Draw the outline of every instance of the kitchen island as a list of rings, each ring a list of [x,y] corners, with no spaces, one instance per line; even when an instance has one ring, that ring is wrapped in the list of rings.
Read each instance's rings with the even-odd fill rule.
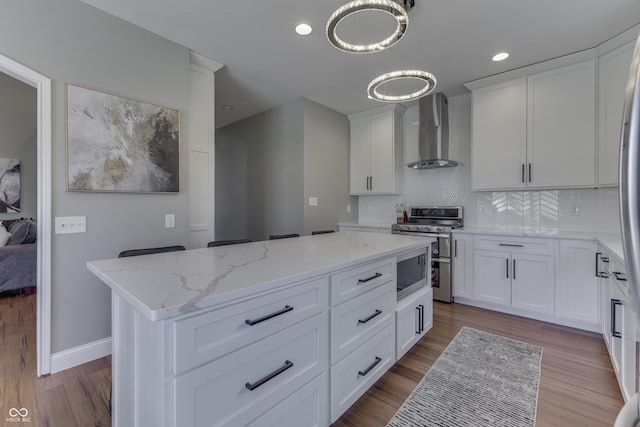
[[[89,262],[86,267],[112,289],[113,383],[113,426],[126,426],[301,425],[328,425],[395,362],[395,309],[396,257],[404,253],[426,251],[432,240],[418,237],[352,232],[345,232],[133,257]],[[348,372],[351,366],[356,367],[353,382],[328,381],[333,372]]]

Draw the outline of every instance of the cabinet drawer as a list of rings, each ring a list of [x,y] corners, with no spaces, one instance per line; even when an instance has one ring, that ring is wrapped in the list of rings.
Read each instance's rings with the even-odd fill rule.
[[[386,326],[392,323],[395,310],[395,302],[396,292],[391,283],[379,287],[331,309],[331,363],[335,363],[372,337]]]
[[[334,422],[343,413],[394,364],[394,330],[393,325],[389,325],[372,339],[352,353],[336,365],[331,368],[331,421]]]
[[[248,427],[324,427],[329,425],[329,375],[326,371],[318,377],[267,412],[249,424]],[[237,425],[247,425],[241,420],[233,420],[237,421]]]
[[[272,334],[325,310],[328,305],[328,278],[323,278],[271,293],[243,302],[174,322],[175,351],[174,362],[174,372],[178,374],[225,355],[235,350]]]
[[[328,368],[328,316],[325,312],[277,333],[269,338],[248,346],[222,358],[174,379],[175,415],[174,425],[185,425],[197,427],[208,426],[222,426],[239,417],[247,416],[252,417],[265,412]]]
[[[525,253],[545,255],[554,255],[554,248],[553,239],[520,237],[500,236],[475,236],[475,249],[497,250],[514,253]]]
[[[331,276],[331,305],[336,305],[356,296],[368,291],[382,284],[395,279],[396,271],[396,266],[394,257],[387,259],[367,264],[335,274]]]

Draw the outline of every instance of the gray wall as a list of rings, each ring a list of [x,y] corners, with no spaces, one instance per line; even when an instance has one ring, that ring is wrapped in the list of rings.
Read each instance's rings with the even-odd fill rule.
[[[21,160],[21,188],[20,213],[0,213],[0,219],[13,219],[22,217],[37,218],[37,122],[36,109],[37,93],[36,89],[5,74],[0,73],[0,128],[1,132],[0,141],[0,158]]]
[[[337,230],[337,222],[357,221],[358,198],[349,196],[349,119],[344,115],[310,100],[305,100],[304,119],[304,234],[310,234],[315,230],[333,229]],[[312,207],[308,204],[309,197],[318,197],[318,206]],[[351,212],[347,212],[347,205],[351,205]]]
[[[27,0],[4,2],[0,22],[0,53],[52,79],[52,216],[87,216],[87,234],[52,235],[52,353],[58,352],[105,338],[110,337],[110,289],[86,270],[86,262],[94,259],[112,258],[125,249],[176,244],[188,245],[188,176],[186,163],[188,142],[187,126],[181,128],[181,193],[176,195],[93,193],[66,192],[65,82],[181,109],[181,122],[187,123],[189,65],[188,50],[76,0]],[[164,216],[167,212],[176,214],[176,229],[164,229]]]
[[[271,234],[310,234],[312,230],[335,229],[338,221],[354,221],[357,217],[357,199],[349,197],[349,124],[346,116],[309,100],[300,99],[217,130],[216,139],[216,239],[221,240],[247,237],[256,240],[266,239]],[[319,203],[318,207],[308,207],[309,196],[318,197]],[[352,211],[347,214],[347,206],[351,202]]]

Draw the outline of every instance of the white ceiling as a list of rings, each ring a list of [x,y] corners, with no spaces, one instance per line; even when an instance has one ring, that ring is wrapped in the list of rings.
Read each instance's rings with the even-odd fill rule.
[[[409,13],[409,31],[399,43],[382,52],[356,55],[339,51],[327,42],[325,28],[328,16],[348,0],[82,0],[87,3],[175,42],[225,65],[216,75],[216,126],[220,127],[301,97],[305,97],[345,114],[350,114],[381,106],[379,102],[368,99],[366,93],[367,84],[380,74],[402,68],[420,68],[435,74],[438,81],[437,90],[451,96],[465,92],[462,83],[594,47],[640,22],[640,0],[415,0],[416,6]],[[376,30],[385,37],[394,23],[380,12],[361,13],[340,27],[344,38],[359,38]],[[314,29],[311,35],[302,37],[294,33],[294,25],[302,21],[310,23]],[[510,51],[511,57],[502,63],[493,63],[490,58],[499,51]],[[226,103],[236,108],[230,112],[220,107]]]

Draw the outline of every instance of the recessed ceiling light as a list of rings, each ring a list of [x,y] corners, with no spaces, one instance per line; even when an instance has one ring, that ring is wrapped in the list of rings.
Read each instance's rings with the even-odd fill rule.
[[[508,58],[509,57],[509,53],[503,52],[501,53],[499,53],[493,56],[492,60],[496,62],[502,61]]]
[[[295,26],[295,30],[297,34],[302,35],[309,35],[312,31],[312,27],[307,23],[299,23]]]
[[[230,110],[234,110],[235,108],[234,106],[226,104],[225,104],[221,106],[222,108],[222,109],[230,111]]]

